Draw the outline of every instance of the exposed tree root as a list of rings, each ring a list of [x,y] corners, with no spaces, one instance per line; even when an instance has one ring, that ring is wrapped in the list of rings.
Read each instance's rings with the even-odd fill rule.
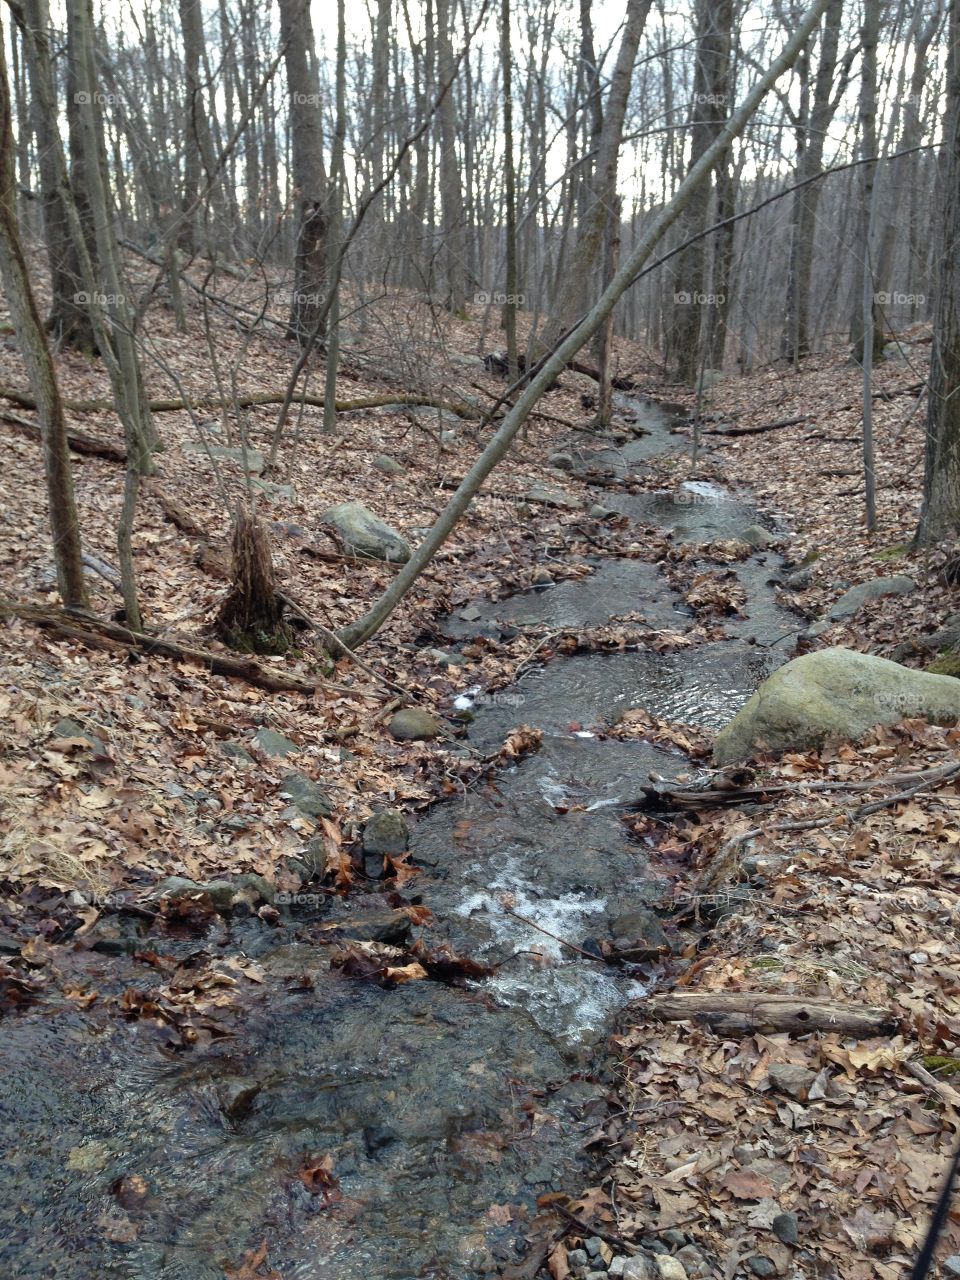
[[[61,611],[24,604],[10,599],[0,598],[0,615],[12,615],[51,632],[58,637],[79,642],[93,648],[123,648],[172,659],[197,663],[213,674],[236,678],[271,692],[314,693],[320,685],[320,680],[310,680],[264,667],[251,659],[230,657],[190,646],[171,640],[133,631],[119,624],[84,614],[69,614]]]

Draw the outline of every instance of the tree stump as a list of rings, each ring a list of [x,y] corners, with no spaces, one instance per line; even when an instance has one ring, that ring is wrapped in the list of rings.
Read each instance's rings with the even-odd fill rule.
[[[284,604],[277,591],[274,569],[267,534],[262,524],[249,512],[240,507],[235,517],[232,544],[231,587],[221,606],[216,625],[217,634],[231,647],[240,651],[264,654],[285,653],[292,643],[292,631],[283,619]]]

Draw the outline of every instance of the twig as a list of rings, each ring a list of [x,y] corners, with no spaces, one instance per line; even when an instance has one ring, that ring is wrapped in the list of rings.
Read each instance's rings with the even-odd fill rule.
[[[544,928],[533,921],[510,908],[501,902],[500,905],[505,912],[525,924],[564,946],[565,946],[584,957],[598,963],[606,964],[604,957],[593,954]]]

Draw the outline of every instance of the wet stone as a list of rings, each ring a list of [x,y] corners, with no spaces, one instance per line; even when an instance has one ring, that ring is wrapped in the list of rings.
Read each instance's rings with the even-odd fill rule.
[[[706,1280],[713,1275],[713,1269],[705,1255],[697,1246],[687,1245],[678,1251],[677,1258],[682,1264],[691,1280]]]
[[[302,814],[314,818],[330,816],[333,811],[332,801],[322,785],[301,773],[295,772],[283,776],[280,791],[281,795],[291,800],[294,807]]]
[[[432,739],[440,732],[439,722],[429,713],[419,708],[404,708],[397,712],[390,721],[389,730],[392,736],[399,741],[412,741]]]
[[[70,718],[61,718],[54,727],[54,736],[58,738],[78,738],[84,740],[98,757],[107,757],[109,753],[106,744],[102,738],[88,730],[76,721]]]
[[[626,1261],[622,1274],[622,1280],[660,1280],[660,1273],[652,1256],[640,1253]]]
[[[760,1255],[756,1255],[747,1259],[747,1265],[753,1274],[761,1278],[770,1277],[776,1273],[776,1265],[770,1258]]]
[[[409,827],[403,815],[398,809],[382,809],[371,815],[364,828],[362,841],[364,855],[400,854],[408,848],[409,840]]]
[[[385,454],[377,454],[372,461],[372,465],[375,469],[388,476],[397,476],[405,473],[405,469],[403,465],[395,459]]]
[[[775,1217],[772,1224],[772,1230],[778,1240],[785,1244],[792,1245],[797,1243],[799,1234],[797,1217],[794,1213],[784,1212]]]
[[[218,1102],[221,1112],[229,1119],[235,1121],[242,1119],[250,1110],[262,1087],[260,1083],[251,1077],[237,1077],[219,1082],[217,1089]]]
[[[298,752],[300,748],[295,743],[280,732],[266,728],[262,728],[254,735],[254,743],[265,754],[272,757],[283,757]]]

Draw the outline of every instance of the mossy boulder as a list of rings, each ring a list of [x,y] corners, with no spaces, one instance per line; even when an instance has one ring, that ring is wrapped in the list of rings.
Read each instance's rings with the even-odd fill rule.
[[[339,535],[347,552],[355,556],[397,563],[404,563],[409,560],[412,553],[411,548],[398,532],[379,519],[360,503],[346,502],[329,507],[323,514],[324,521],[333,526]]]
[[[404,816],[398,809],[382,809],[373,813],[364,826],[362,841],[363,853],[377,855],[398,854],[404,852],[409,846],[409,828]]]
[[[779,753],[787,750],[817,748],[829,740],[858,741],[876,724],[890,725],[908,717],[921,717],[938,724],[954,724],[960,721],[960,682],[947,675],[918,672],[882,658],[836,647],[798,657],[769,676],[717,738],[713,757],[720,766],[744,759],[760,751]]]
[[[389,730],[392,736],[399,741],[412,741],[432,739],[438,735],[441,727],[436,718],[422,708],[404,708],[397,712],[390,721]]]

